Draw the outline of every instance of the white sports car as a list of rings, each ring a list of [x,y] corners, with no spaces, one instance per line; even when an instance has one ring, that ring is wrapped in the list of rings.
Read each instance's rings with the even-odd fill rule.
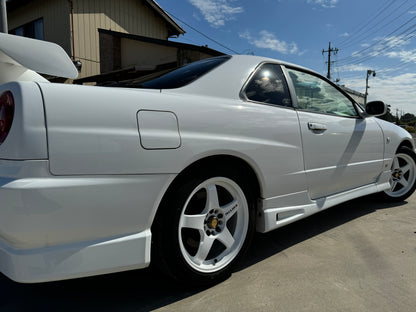
[[[201,284],[217,282],[229,275],[233,266],[245,252],[255,231],[267,232],[348,200],[377,192],[386,200],[403,201],[415,190],[416,160],[413,140],[405,130],[373,117],[386,113],[386,104],[372,101],[364,109],[332,82],[307,69],[272,59],[250,56],[225,56],[202,60],[163,75],[123,82],[106,87],[50,83],[35,72],[74,78],[78,74],[68,56],[57,46],[50,43],[2,34],[0,38],[0,272],[18,282],[44,282],[147,267],[152,262],[178,280]]]

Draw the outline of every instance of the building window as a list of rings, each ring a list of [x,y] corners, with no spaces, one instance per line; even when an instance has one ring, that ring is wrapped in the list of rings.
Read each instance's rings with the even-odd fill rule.
[[[9,33],[15,35],[27,37],[35,39],[44,40],[44,33],[43,18],[40,18],[40,19],[33,21],[16,28],[12,29]]]

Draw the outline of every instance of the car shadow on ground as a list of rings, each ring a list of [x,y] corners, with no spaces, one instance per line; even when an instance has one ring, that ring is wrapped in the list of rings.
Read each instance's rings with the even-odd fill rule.
[[[289,248],[301,242],[311,238],[356,219],[379,210],[399,207],[403,205],[407,204],[407,200],[400,203],[390,203],[382,202],[373,195],[355,199],[333,207],[301,220],[278,229],[264,234],[258,233],[256,235],[250,251],[243,261],[234,271],[242,270]]]
[[[116,311],[148,311],[162,307],[189,297],[205,289],[190,289],[172,282],[156,271],[151,269],[139,270],[73,280],[36,284],[21,284],[13,282],[0,274],[0,311]],[[251,248],[246,256],[234,271],[242,270],[299,243],[350,221],[371,213],[377,210],[397,207],[407,203],[393,204],[381,203],[368,198],[361,198],[337,206],[290,225],[265,234],[256,234]]]

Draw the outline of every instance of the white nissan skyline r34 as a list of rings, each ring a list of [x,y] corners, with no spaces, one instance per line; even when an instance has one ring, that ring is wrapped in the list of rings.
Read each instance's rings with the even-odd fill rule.
[[[179,281],[201,284],[214,283],[225,278],[247,249],[254,232],[267,232],[348,200],[374,193],[390,201],[403,201],[415,190],[416,158],[412,138],[404,129],[374,117],[387,112],[383,102],[370,102],[364,109],[332,82],[307,69],[272,59],[250,56],[223,56],[199,61],[160,76],[121,82],[109,87],[51,84],[36,72],[70,78],[77,77],[77,71],[64,51],[54,44],[0,33],[0,271],[17,282],[44,282],[147,267],[151,261]]]

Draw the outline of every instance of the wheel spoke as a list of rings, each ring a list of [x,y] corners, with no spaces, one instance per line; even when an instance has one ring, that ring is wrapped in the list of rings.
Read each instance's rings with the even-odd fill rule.
[[[247,238],[248,231],[250,224],[250,214],[248,202],[242,188],[230,178],[221,176],[216,176],[205,180],[189,190],[189,194],[181,213],[178,226],[178,234],[180,251],[186,264],[195,271],[208,274],[218,272],[228,267],[239,254]]]
[[[396,156],[395,158],[394,156],[392,168],[393,170],[395,169],[399,169],[400,167],[398,157]]]
[[[393,181],[392,179],[391,184],[391,191],[393,192],[395,189],[397,185],[397,181]]]
[[[228,249],[230,249],[233,245],[235,241],[234,237],[231,234],[227,228],[225,228],[217,237],[218,240]]]
[[[415,155],[410,149],[402,147],[404,148],[399,148],[399,150],[392,160],[391,173],[390,180],[389,180],[391,188],[383,192],[387,195],[386,199],[394,201],[397,201],[405,199],[413,193],[415,187],[416,173]]]
[[[408,163],[402,167],[401,168],[403,174],[407,173],[411,168],[411,167]]]
[[[407,187],[408,185],[408,181],[404,178],[401,179],[397,181],[397,182],[403,186],[403,187]]]
[[[205,210],[207,212],[211,210],[212,209],[219,208],[219,201],[217,189],[215,184],[210,184],[206,187],[207,193],[207,200]]]
[[[204,221],[206,217],[206,215],[183,215],[179,226],[182,228],[187,228],[196,229],[202,231],[204,230]]]
[[[239,203],[237,199],[234,199],[232,202],[220,208],[222,208],[223,209],[226,220],[229,220],[239,209]]]
[[[195,256],[194,255],[194,259],[197,263],[202,264],[208,256],[209,252],[210,251],[215,240],[215,238],[216,237],[212,236],[203,235],[203,239],[201,241],[197,252]]]

